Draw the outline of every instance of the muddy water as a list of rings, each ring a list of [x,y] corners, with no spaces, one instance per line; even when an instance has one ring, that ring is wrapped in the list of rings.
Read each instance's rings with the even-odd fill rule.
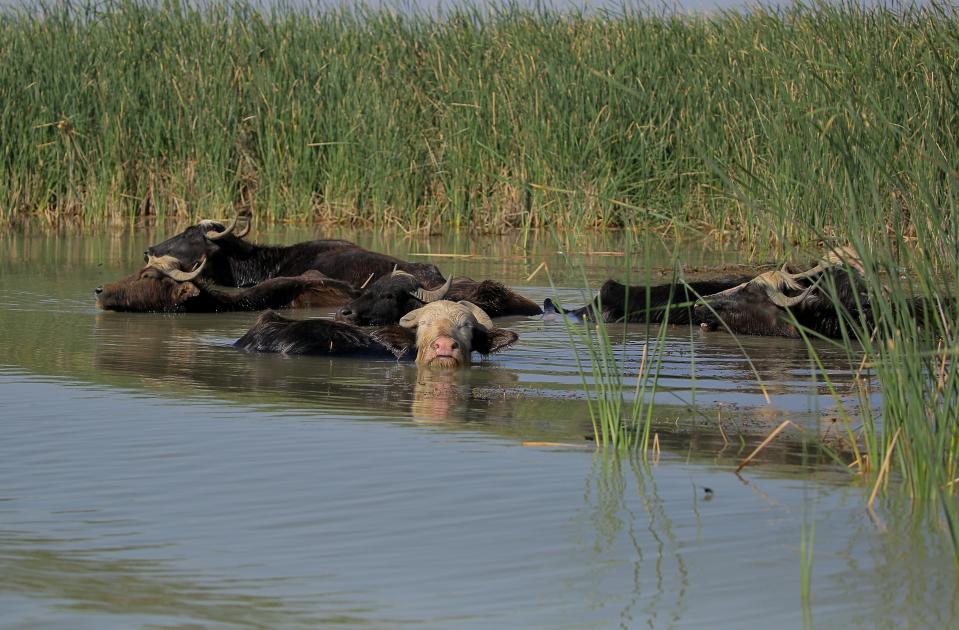
[[[954,622],[957,581],[949,548],[894,506],[883,511],[881,530],[861,510],[867,493],[826,457],[805,451],[796,436],[785,436],[739,478],[732,470],[756,440],[787,417],[810,431],[834,432],[838,405],[855,410],[855,357],[824,343],[816,346],[839,397],[832,396],[801,343],[671,328],[660,344],[662,362],[654,418],[665,452],[651,468],[634,459],[593,453],[585,386],[564,325],[530,317],[503,321],[521,335],[516,347],[461,373],[422,373],[404,362],[241,355],[229,346],[255,319],[255,313],[177,316],[97,312],[91,289],[138,268],[145,245],[164,235],[139,232],[83,236],[8,234],[0,243],[0,625],[94,627],[213,625],[317,625],[465,627],[738,627],[755,618],[781,626],[942,626]],[[626,275],[623,240],[615,236],[565,241],[551,236],[417,240],[349,233],[338,234],[411,259],[431,260],[450,273],[502,279],[536,300],[555,295],[570,305],[588,298],[579,287]],[[677,248],[691,276],[742,271],[742,256],[693,245]],[[668,278],[673,247],[649,242],[630,269],[632,277]],[[612,328],[626,373],[638,370],[645,330]],[[799,544],[814,530],[811,591],[803,597]],[[262,242],[294,242],[312,234],[290,230],[258,233]],[[530,446],[542,441],[563,442],[564,448]]]

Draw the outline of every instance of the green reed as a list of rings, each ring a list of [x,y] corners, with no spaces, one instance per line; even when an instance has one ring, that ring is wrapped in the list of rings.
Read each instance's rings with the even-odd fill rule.
[[[627,357],[626,352],[626,327],[619,323],[609,324],[596,314],[603,311],[601,296],[597,294],[594,313],[590,314],[581,322],[564,321],[585,391],[594,438],[600,447],[640,451],[645,459],[652,450],[652,434],[656,394],[663,358],[664,340],[670,323],[668,317],[661,323],[645,325],[645,336],[639,356]],[[629,269],[634,260],[641,260],[642,268],[649,268],[652,249],[647,238],[643,246],[636,249],[643,254],[633,254],[634,246],[628,240],[624,263],[626,286],[630,283]],[[639,361],[635,368],[627,368],[626,363],[629,358]],[[628,304],[630,297],[628,290],[625,299]],[[676,303],[683,298],[676,296]]]
[[[658,326],[656,335],[647,335],[633,385],[629,383],[622,362],[625,357],[618,358],[617,348],[623,341],[611,336],[610,327],[603,321],[586,321],[582,323],[567,322],[567,328],[587,398],[587,405],[594,437],[599,447],[641,451],[645,456],[649,454],[651,446],[650,442],[654,407],[653,402],[657,387],[662,354],[659,350],[666,328],[665,324]],[[581,347],[586,355],[581,356]],[[654,349],[650,353],[650,344]]]
[[[817,191],[852,145],[874,144],[891,170],[929,181],[938,167],[926,159],[933,148],[944,162],[956,155],[955,49],[956,15],[952,10],[805,6],[703,16],[669,16],[631,10],[583,13],[501,4],[492,9],[452,8],[442,19],[362,7],[313,11],[279,5],[260,11],[242,1],[223,4],[170,0],[50,3],[37,11],[5,10],[0,19],[0,221],[38,216],[52,223],[72,216],[87,222],[193,219],[238,204],[252,204],[258,216],[275,221],[330,221],[418,228],[525,229],[547,225],[576,229],[633,225],[665,230],[693,227],[765,239],[768,227],[783,241],[809,241],[809,225],[823,232],[843,230],[843,212]],[[874,199],[886,223],[900,228],[899,204],[913,205],[914,189],[885,182]],[[743,200],[729,186],[746,176],[763,194]],[[861,199],[870,191],[862,172],[845,183]],[[786,210],[775,228],[762,223],[770,206]],[[884,121],[895,121],[896,137],[887,135]]]

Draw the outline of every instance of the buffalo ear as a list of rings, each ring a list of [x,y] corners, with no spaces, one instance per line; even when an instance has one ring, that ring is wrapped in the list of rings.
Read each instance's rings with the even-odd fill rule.
[[[175,304],[180,304],[191,298],[198,296],[200,292],[199,288],[191,282],[181,282],[183,283],[178,283],[173,292],[173,299]]]
[[[508,347],[518,340],[518,334],[510,330],[497,328],[485,329],[478,327],[474,327],[472,341],[472,350],[484,355],[492,354]]]
[[[416,340],[416,336],[414,331],[403,326],[391,325],[376,329],[371,334],[372,339],[386,348],[398,358],[400,358],[412,349],[415,349]]]

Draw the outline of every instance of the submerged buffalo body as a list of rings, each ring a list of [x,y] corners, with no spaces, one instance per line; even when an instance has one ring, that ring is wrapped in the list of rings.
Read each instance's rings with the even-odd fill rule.
[[[161,257],[172,257],[180,261],[181,270],[191,270],[204,263],[204,277],[222,286],[249,286],[274,277],[297,276],[309,270],[316,270],[331,278],[344,281],[358,287],[397,268],[404,270],[429,283],[440,284],[445,280],[435,265],[424,263],[410,263],[391,256],[366,250],[349,241],[341,240],[316,240],[303,242],[289,246],[267,246],[250,243],[243,238],[248,231],[249,215],[241,214],[228,227],[217,221],[203,221],[164,241],[148,248],[144,253],[146,261]],[[237,227],[245,222],[247,227],[241,229]]]
[[[730,278],[686,283],[676,283],[651,286],[628,286],[612,280],[607,280],[600,289],[599,294],[593,301],[583,307],[563,311],[566,315],[575,320],[590,319],[608,322],[640,322],[659,323],[665,321],[676,324],[696,323],[692,306],[700,296],[712,294],[734,287],[751,279],[751,275]],[[557,313],[557,306],[548,298],[544,304],[544,310],[550,313]]]
[[[500,283],[488,280],[477,281],[464,277],[452,279],[435,289],[426,289],[420,279],[408,273],[398,270],[373,282],[359,297],[337,311],[336,320],[360,325],[387,325],[399,322],[402,317],[427,303],[440,299],[469,302],[479,307],[491,318],[511,315],[536,315],[542,312],[539,306]]]
[[[354,297],[357,292],[349,284],[328,278],[316,271],[309,271],[298,276],[273,278],[246,288],[234,288],[220,287],[200,278],[180,276],[178,280],[156,267],[147,267],[130,277],[98,287],[96,291],[97,307],[106,310],[132,312],[213,312],[240,311],[312,306],[334,306]]]
[[[348,323],[323,320],[291,320],[269,311],[260,316],[251,329],[234,344],[238,349],[250,352],[269,352],[291,354],[355,355],[389,356],[399,358],[409,357],[414,354],[417,364],[425,366],[448,367],[468,367],[473,352],[486,355],[502,350],[515,342],[518,337],[513,331],[495,328],[487,314],[469,302],[454,302],[442,300],[428,304],[405,315],[398,324],[369,329],[363,329]]]

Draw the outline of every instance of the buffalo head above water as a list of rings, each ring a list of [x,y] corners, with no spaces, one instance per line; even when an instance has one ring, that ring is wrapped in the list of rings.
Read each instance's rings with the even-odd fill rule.
[[[179,261],[171,257],[148,257],[148,265],[137,273],[118,281],[98,286],[95,291],[97,307],[106,310],[137,312],[175,312],[183,310],[183,305],[189,300],[200,295],[201,290],[193,281],[202,271],[205,265],[205,259],[201,259],[193,271],[186,272],[179,268]]]
[[[449,291],[452,282],[450,278],[440,287],[433,289],[425,289],[416,277],[404,271],[396,270],[390,274],[379,278],[369,285],[361,295],[337,311],[335,317],[337,321],[342,321],[362,326],[377,326],[395,324],[405,315],[425,304],[443,299]]]
[[[722,291],[702,297],[694,307],[694,319],[707,329],[727,329],[733,333],[793,337],[800,337],[800,328],[814,331],[825,336],[834,337],[840,335],[840,319],[860,315],[869,316],[868,298],[862,280],[863,266],[855,252],[849,248],[839,248],[830,251],[827,256],[811,269],[798,273],[790,273],[785,264],[782,269],[764,273],[748,281]]]
[[[228,227],[218,220],[202,220],[197,224],[189,227],[178,234],[158,244],[149,247],[144,253],[144,260],[149,262],[150,257],[173,257],[186,267],[198,264],[200,260],[214,256],[227,241],[234,245],[250,232],[253,216],[247,208],[238,212]]]
[[[357,291],[348,283],[330,278],[315,270],[309,270],[297,276],[271,278],[249,287],[237,288],[220,286],[200,277],[206,263],[204,258],[191,272],[182,271],[178,259],[168,257],[148,257],[149,264],[138,273],[123,279],[96,287],[97,306],[105,310],[137,312],[207,312],[256,310],[260,309],[314,306],[327,307],[341,304],[357,296]]]
[[[517,334],[508,330],[495,328],[489,316],[476,305],[465,301],[455,302],[440,300],[409,312],[400,319],[400,327],[416,330],[416,362],[421,365],[440,367],[462,367],[470,364],[472,351],[487,355],[513,344],[518,338]]]

